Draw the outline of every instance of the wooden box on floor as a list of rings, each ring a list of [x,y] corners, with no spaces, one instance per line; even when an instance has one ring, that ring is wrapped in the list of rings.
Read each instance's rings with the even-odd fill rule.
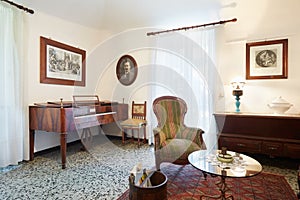
[[[130,183],[129,199],[132,200],[167,200],[167,178],[163,173],[156,171],[151,175],[151,176],[146,177],[151,179],[150,180],[152,185],[151,187],[141,187]]]

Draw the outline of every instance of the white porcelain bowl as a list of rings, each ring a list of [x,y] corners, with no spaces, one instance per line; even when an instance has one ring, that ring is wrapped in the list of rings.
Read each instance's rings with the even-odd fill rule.
[[[272,109],[275,115],[276,114],[283,114],[288,110],[289,110],[292,105],[293,104],[291,104],[285,100],[280,97],[276,98],[276,99],[271,102],[273,103],[268,104],[268,107]]]
[[[267,105],[273,110],[274,114],[283,114],[288,110],[289,110],[292,105],[291,104],[287,105],[269,104]]]

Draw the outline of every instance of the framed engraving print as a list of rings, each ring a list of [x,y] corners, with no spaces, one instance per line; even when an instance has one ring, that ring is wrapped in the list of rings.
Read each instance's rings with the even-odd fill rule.
[[[246,79],[286,79],[288,71],[288,39],[283,39],[281,40],[277,40],[267,41],[248,43],[246,45]]]
[[[68,85],[81,86],[85,86],[86,67],[85,63],[86,53],[85,51],[62,43],[49,39],[40,36],[40,83],[53,84]]]
[[[127,86],[132,84],[135,80],[137,76],[138,71],[137,64],[135,60],[132,56],[128,55],[123,55],[118,61],[116,68],[116,73],[117,77],[121,84],[125,85]]]

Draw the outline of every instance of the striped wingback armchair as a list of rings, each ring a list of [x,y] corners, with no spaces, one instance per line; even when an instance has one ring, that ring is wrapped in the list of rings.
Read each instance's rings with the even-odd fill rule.
[[[184,165],[189,163],[188,160],[188,155],[194,151],[202,149],[206,149],[202,136],[204,132],[202,129],[198,128],[187,127],[184,123],[184,118],[187,111],[187,106],[184,100],[178,97],[170,96],[163,96],[154,100],[153,105],[153,110],[156,116],[158,124],[156,128],[154,128],[155,146],[155,155],[156,169],[160,171],[160,164],[163,162],[171,162],[171,163]]]

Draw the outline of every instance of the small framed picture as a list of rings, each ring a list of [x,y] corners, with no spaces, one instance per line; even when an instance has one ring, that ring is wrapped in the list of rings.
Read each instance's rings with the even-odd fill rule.
[[[126,85],[126,86],[130,85],[135,81],[137,76],[138,70],[137,64],[135,60],[132,56],[128,55],[123,55],[118,61],[116,68],[116,73],[117,77],[121,84]]]
[[[40,82],[48,84],[70,85],[79,86],[85,86],[86,67],[85,63],[86,55],[85,51],[62,43],[46,38],[40,36]]]
[[[288,39],[282,39],[280,40],[264,41],[260,42],[246,43],[246,79],[286,79],[288,76]]]

